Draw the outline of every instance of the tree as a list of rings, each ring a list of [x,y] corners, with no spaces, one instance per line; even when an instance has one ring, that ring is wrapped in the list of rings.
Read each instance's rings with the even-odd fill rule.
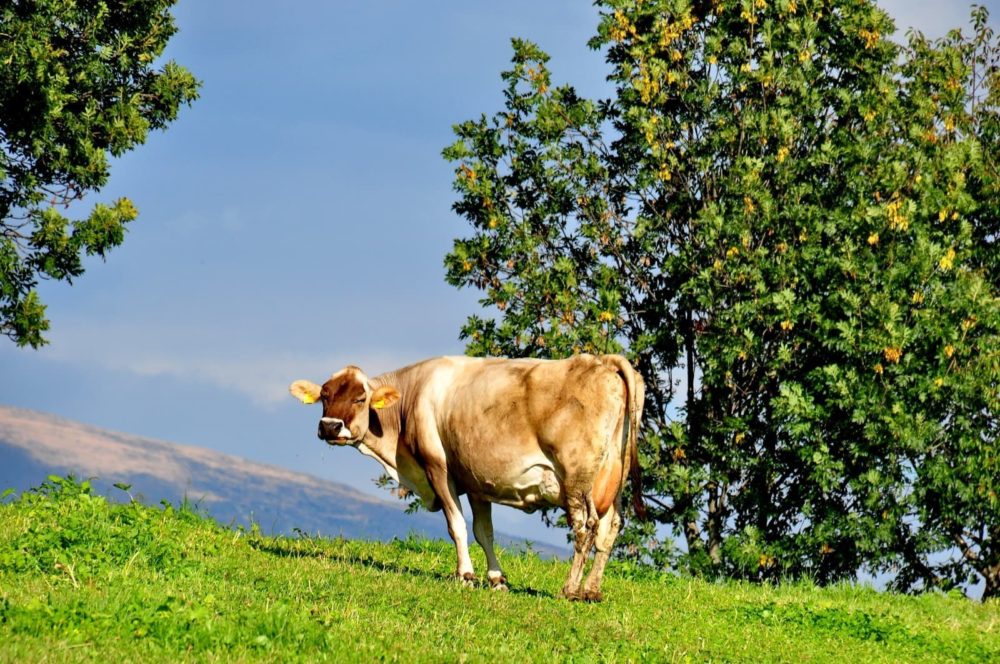
[[[186,70],[170,60],[157,69],[153,65],[176,30],[170,10],[176,0],[152,0],[66,3],[53,0],[23,0],[5,3],[0,10],[0,258],[0,330],[18,345],[41,346],[49,324],[35,288],[40,277],[70,282],[83,273],[83,254],[102,256],[123,241],[127,223],[135,219],[138,212],[127,198],[110,205],[96,204],[86,217],[72,221],[64,214],[71,203],[102,187],[109,177],[109,157],[121,155],[144,141],[149,131],[166,127],[177,115],[179,107],[196,99],[199,82]]]
[[[923,316],[920,338],[934,343],[926,350],[940,358],[936,367],[928,366],[929,392],[910,392],[911,410],[937,423],[923,446],[903,450],[905,466],[911,471],[913,513],[908,522],[896,585],[903,588],[918,584],[946,587],[979,577],[985,580],[984,598],[1000,596],[1000,391],[1000,335],[998,329],[1000,198],[998,123],[1000,113],[1000,44],[989,27],[987,9],[977,6],[972,13],[973,36],[966,39],[958,29],[932,44],[919,33],[911,34],[904,72],[907,89],[905,108],[910,138],[923,143],[923,171],[932,174],[924,183],[928,208],[938,207],[938,215],[930,225],[950,227],[955,243],[939,261],[938,269],[954,272],[954,280],[938,293],[945,314]],[[947,557],[932,554],[947,550]]]
[[[704,573],[755,579],[807,575],[823,583],[852,575],[864,564],[876,570],[901,565],[900,584],[947,584],[930,562],[931,553],[954,545],[921,507],[956,477],[921,483],[975,447],[984,466],[963,462],[967,482],[990,489],[988,463],[996,457],[998,289],[986,274],[991,252],[978,250],[986,223],[996,224],[996,179],[989,180],[977,131],[962,132],[940,104],[921,96],[927,83],[916,73],[946,51],[942,45],[916,44],[905,52],[886,37],[895,30],[890,17],[868,0],[606,1],[593,47],[605,49],[616,98],[599,102],[581,99],[570,86],[553,87],[542,50],[516,39],[504,111],[456,126],[458,140],[444,154],[456,163],[456,211],[472,223],[473,236],[458,240],[445,262],[451,284],[480,288],[493,316],[472,315],[461,331],[471,354],[555,356],[626,349],[648,381],[643,456],[653,514],[672,534],[658,541],[652,526],[630,525],[634,555]],[[996,501],[951,516],[953,526],[1000,524]],[[969,72],[949,84],[956,105],[969,90]]]

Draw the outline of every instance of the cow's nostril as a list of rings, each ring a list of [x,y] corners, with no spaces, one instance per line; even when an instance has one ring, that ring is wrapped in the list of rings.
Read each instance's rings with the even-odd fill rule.
[[[320,438],[329,440],[330,439],[339,437],[344,425],[343,421],[337,418],[323,417],[319,423],[318,434]]]

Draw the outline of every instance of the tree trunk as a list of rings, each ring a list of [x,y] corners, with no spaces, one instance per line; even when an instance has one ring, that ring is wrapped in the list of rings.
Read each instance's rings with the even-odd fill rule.
[[[980,573],[984,576],[985,582],[985,587],[981,598],[983,602],[1000,599],[1000,564],[980,570]]]
[[[706,528],[708,536],[708,555],[714,567],[718,569],[721,565],[721,552],[722,524],[724,517],[724,495],[717,484],[711,483],[708,488],[709,494],[707,523]]]
[[[704,544],[701,538],[700,529],[696,521],[690,521],[685,524],[684,533],[689,554],[704,548]]]
[[[700,417],[696,416],[695,375],[695,346],[692,311],[686,307],[682,314],[684,343],[686,363],[686,421],[688,432],[688,439],[687,443],[690,450],[698,450],[700,441]],[[689,552],[705,549],[706,545],[701,535],[701,529],[696,521],[690,521],[685,528],[685,534]],[[700,496],[695,495],[694,499],[699,500]]]

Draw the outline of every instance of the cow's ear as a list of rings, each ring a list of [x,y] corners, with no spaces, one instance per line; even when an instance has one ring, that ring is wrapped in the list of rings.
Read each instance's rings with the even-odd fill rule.
[[[297,380],[290,385],[289,390],[291,394],[305,404],[312,404],[319,400],[321,390],[320,386],[310,381],[304,380]]]
[[[371,399],[371,407],[375,409],[381,409],[395,404],[400,398],[400,393],[394,388],[390,386],[383,386],[376,389],[373,393]]]

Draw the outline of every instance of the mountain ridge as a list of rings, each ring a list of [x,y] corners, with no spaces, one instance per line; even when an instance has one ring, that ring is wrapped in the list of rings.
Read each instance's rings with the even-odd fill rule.
[[[445,521],[438,515],[422,512],[405,514],[404,505],[370,496],[341,483],[193,445],[170,442],[101,428],[44,412],[0,404],[0,489],[27,490],[41,483],[50,474],[72,474],[91,479],[97,491],[112,498],[127,499],[125,493],[113,486],[118,483],[131,485],[127,493],[148,502],[185,500],[193,502],[221,523],[248,526],[255,522],[265,532],[288,535],[295,532],[385,541],[414,534],[441,539],[448,537]],[[498,533],[499,545],[520,550],[527,547],[546,556],[563,556],[566,552],[556,547]]]

